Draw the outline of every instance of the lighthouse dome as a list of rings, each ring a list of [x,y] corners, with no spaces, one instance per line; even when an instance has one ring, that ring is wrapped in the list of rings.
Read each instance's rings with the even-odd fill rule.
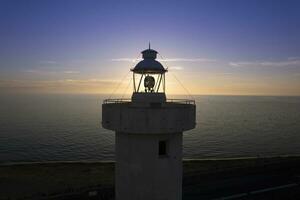
[[[156,74],[161,74],[166,72],[167,71],[163,66],[161,63],[156,60],[155,60],[157,56],[157,51],[154,50],[149,48],[150,49],[145,50],[141,52],[143,56],[143,60],[138,63],[132,70],[134,73],[138,73],[143,74],[143,73]]]

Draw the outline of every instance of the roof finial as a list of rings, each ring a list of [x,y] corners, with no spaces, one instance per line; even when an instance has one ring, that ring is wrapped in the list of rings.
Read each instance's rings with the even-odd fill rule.
[[[151,45],[149,40],[149,51],[151,49]]]

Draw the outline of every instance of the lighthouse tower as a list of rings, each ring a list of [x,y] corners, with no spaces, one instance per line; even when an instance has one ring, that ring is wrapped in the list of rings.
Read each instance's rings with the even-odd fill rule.
[[[182,133],[195,127],[195,103],[193,100],[179,99],[167,99],[165,92],[166,88],[165,73],[168,71],[156,59],[157,51],[152,50],[149,45],[149,49],[142,51],[143,59],[131,70],[133,73],[133,93],[131,99],[108,99],[103,102],[102,109],[102,126],[107,129],[115,131],[115,149],[116,157],[115,182],[116,200],[180,200],[182,197]]]

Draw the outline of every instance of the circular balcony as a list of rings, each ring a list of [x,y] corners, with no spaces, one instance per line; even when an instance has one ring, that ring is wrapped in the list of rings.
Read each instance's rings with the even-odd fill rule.
[[[192,129],[195,127],[195,101],[186,99],[168,99],[163,102],[158,102],[143,104],[132,102],[131,99],[105,99],[102,105],[102,126],[107,129],[119,132],[143,134],[150,134],[148,133],[156,134],[177,133]]]

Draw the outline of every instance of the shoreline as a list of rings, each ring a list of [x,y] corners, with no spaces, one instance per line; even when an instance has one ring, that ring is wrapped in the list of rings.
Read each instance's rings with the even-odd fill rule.
[[[115,163],[115,161],[113,160],[70,160],[62,161],[58,160],[58,161],[19,161],[6,162],[0,163],[0,167],[3,166],[25,165],[44,164],[81,164],[88,164],[99,163],[97,164],[106,163]],[[286,158],[300,158],[300,154],[297,154],[293,155],[288,155],[268,156],[248,156],[242,157],[244,156],[238,157],[234,157],[214,158],[183,158],[182,160],[183,162],[198,161],[225,161],[246,160],[263,159],[267,159]]]

